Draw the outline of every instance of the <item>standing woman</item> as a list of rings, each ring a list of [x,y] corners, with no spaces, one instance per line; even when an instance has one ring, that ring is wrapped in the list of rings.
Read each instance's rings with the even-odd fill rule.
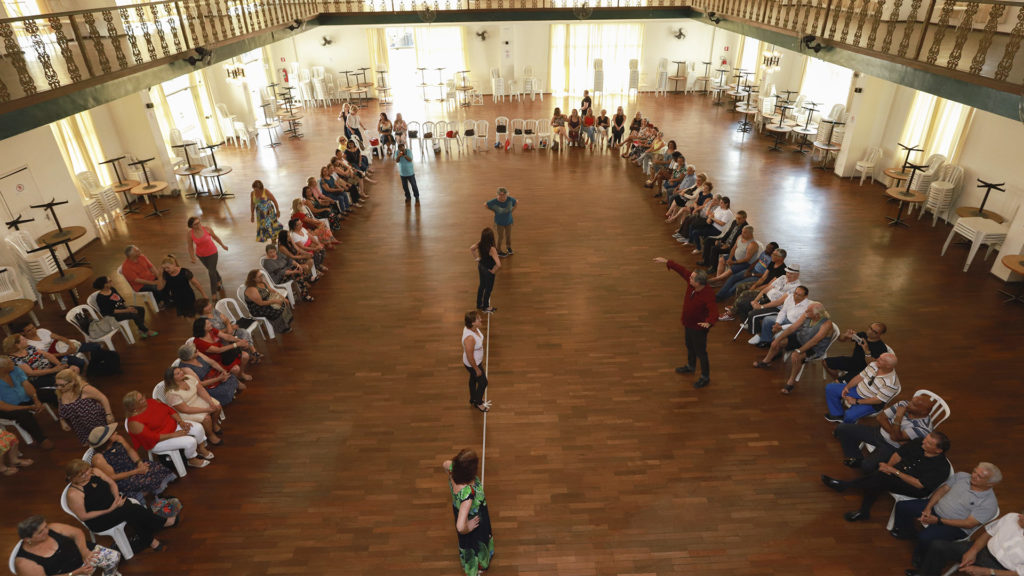
[[[447,460],[442,464],[443,468],[449,475],[449,483],[459,545],[460,561],[466,576],[477,576],[488,569],[494,553],[494,545],[488,509],[482,483],[476,475],[479,463],[479,459],[473,450],[463,449],[451,460]]]
[[[160,288],[165,290],[173,298],[178,316],[191,318],[196,315],[195,305],[196,301],[195,290],[205,299],[205,293],[200,284],[189,269],[181,267],[173,255],[169,255],[162,260],[161,265],[163,270],[161,279]]]
[[[208,271],[211,289],[211,295],[218,294],[220,298],[225,298],[225,293],[221,277],[217,269],[218,251],[215,242],[228,252],[228,248],[211,229],[203,226],[198,215],[188,218],[189,236],[187,243],[188,251],[191,261],[195,264],[197,255]]]
[[[348,126],[349,103],[343,103],[341,111],[339,114],[338,119],[343,122],[344,134],[345,138],[347,139],[352,137],[352,133]],[[339,143],[340,145],[340,138]]]
[[[392,136],[393,128],[392,122],[388,118],[386,112],[381,112],[378,124],[378,131],[381,143],[386,146],[386,155],[391,157],[395,139],[393,135]]]
[[[278,202],[272,193],[266,189],[260,180],[255,180],[252,185],[252,189],[250,197],[250,210],[251,222],[257,222],[257,241],[262,242],[273,239],[277,232],[284,228],[279,222],[280,212]]]
[[[498,311],[490,305],[490,298],[493,288],[496,273],[501,266],[500,259],[495,243],[494,231],[488,226],[482,230],[481,239],[470,247],[471,252],[478,263],[479,283],[477,298],[477,309],[489,313]]]
[[[362,124],[361,119],[358,114],[359,109],[357,105],[350,105],[346,120],[347,134],[350,140],[354,139],[358,139],[362,145],[363,140],[362,131],[366,129]]]
[[[611,130],[612,136],[608,144],[609,148],[621,146],[623,136],[625,129],[625,122],[626,118],[623,109],[620,105],[612,119],[612,126]]]
[[[470,404],[482,412],[489,412],[490,402],[483,400],[488,381],[483,365],[483,347],[484,337],[481,330],[482,318],[478,310],[466,312],[464,322],[465,326],[462,334],[463,364],[469,374],[469,380]]]
[[[408,125],[404,120],[401,113],[397,113],[393,126],[393,132],[396,144],[407,144],[407,137]]]

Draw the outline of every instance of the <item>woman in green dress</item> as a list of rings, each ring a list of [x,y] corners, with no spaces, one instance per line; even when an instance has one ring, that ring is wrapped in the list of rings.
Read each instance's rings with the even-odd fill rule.
[[[494,546],[489,515],[482,484],[477,475],[479,460],[474,450],[463,449],[454,458],[443,463],[443,467],[448,474],[459,546],[460,561],[466,576],[477,576],[488,569],[494,553]]]
[[[279,223],[280,210],[276,199],[272,193],[266,189],[260,180],[255,180],[252,185],[251,200],[250,204],[251,222],[257,223],[257,241],[262,242],[274,239],[279,231],[283,230],[283,226]]]

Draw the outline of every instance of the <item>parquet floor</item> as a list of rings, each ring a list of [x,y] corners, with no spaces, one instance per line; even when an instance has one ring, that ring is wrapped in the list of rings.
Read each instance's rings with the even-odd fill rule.
[[[458,345],[463,313],[473,306],[477,273],[467,249],[492,219],[482,205],[503,184],[518,198],[513,256],[503,262],[493,301],[500,309],[490,323],[490,397],[494,403],[487,429],[486,483],[497,546],[493,575],[814,574],[836,576],[903,572],[911,549],[883,530],[889,502],[878,502],[872,521],[849,526],[841,514],[856,506],[857,495],[837,495],[820,486],[818,474],[850,475],[824,420],[823,383],[811,369],[793,397],[778,395],[783,371],[749,368],[759,351],[731,339],[737,324],[721,323],[711,333],[712,386],[698,392],[672,371],[684,355],[679,320],[683,282],[650,259],[660,255],[692,264],[693,257],[672,240],[635,168],[603,152],[506,152],[493,150],[416,159],[423,204],[406,206],[393,166],[379,163],[371,200],[337,235],[345,244],[328,259],[332,272],[314,288],[318,303],[297,307],[295,332],[265,345],[269,361],[256,369],[253,388],[229,408],[228,433],[213,465],[176,483],[170,491],[186,503],[182,526],[165,534],[167,552],[142,554],[122,567],[125,574],[459,574],[449,497],[440,462],[465,446],[481,448],[482,416],[468,407]],[[1022,508],[1019,404],[1024,307],[1001,303],[998,282],[979,261],[964,275],[965,247],[938,256],[948,228],[915,222],[909,231],[885,226],[896,206],[884,202],[880,185],[860,187],[815,169],[800,154],[768,152],[768,138],[735,133],[732,114],[695,95],[640,99],[641,108],[676,138],[687,157],[748,214],[759,238],[778,241],[802,267],[805,282],[843,328],[886,321],[906,395],[925,387],[948,399],[953,416],[942,428],[952,439],[951,459],[959,470],[986,459],[1002,466],[1007,480],[997,490],[1003,512]],[[328,156],[339,128],[334,111],[307,111],[306,138],[273,149],[223,150],[217,158],[236,169],[225,181],[238,197],[230,201],[161,199],[172,211],[162,220],[130,218],[83,251],[98,270],[113,270],[127,241],[139,244],[155,262],[165,253],[185,254],[185,218],[201,212],[231,247],[220,268],[230,286],[237,286],[262,251],[248,217],[247,184],[258,177],[285,203]],[[27,451],[39,464],[0,483],[3,505],[0,541],[13,546],[15,523],[32,512],[69,522],[58,506],[64,461],[82,454],[72,436],[45,422],[59,446],[54,452]],[[95,381],[115,402],[132,387],[148,392],[189,332],[187,324],[165,311],[153,323],[160,337],[122,347],[125,375]],[[544,117],[558,101],[474,106],[473,118],[517,117]],[[40,315],[46,326],[70,331],[50,305]],[[409,105],[406,119],[425,119]]]

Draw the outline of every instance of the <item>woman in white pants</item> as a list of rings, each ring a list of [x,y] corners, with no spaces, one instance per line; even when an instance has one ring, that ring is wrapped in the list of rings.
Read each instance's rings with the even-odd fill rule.
[[[183,450],[190,466],[200,468],[205,467],[214,458],[214,454],[206,448],[207,437],[201,424],[186,421],[171,407],[158,400],[147,398],[137,391],[131,391],[125,395],[123,401],[127,417],[126,426],[135,449],[143,449],[160,452],[175,450]]]

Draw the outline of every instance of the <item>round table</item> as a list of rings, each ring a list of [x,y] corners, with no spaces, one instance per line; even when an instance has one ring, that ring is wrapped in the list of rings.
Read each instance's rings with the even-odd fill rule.
[[[886,217],[890,222],[889,226],[902,226],[909,228],[910,226],[901,219],[903,211],[904,203],[918,204],[922,203],[927,199],[927,195],[916,191],[908,191],[904,188],[898,188],[894,187],[886,190],[886,195],[894,199],[899,201],[896,218]]]
[[[1001,259],[1001,263],[1015,273],[1020,275],[1024,275],[1024,256],[1018,255],[1006,255]],[[1014,302],[1024,302],[1024,282],[1022,282],[1021,287],[1016,294],[1012,294],[1004,290],[999,290],[999,293],[1009,297],[1003,303]],[[1009,285],[1009,280],[1006,284]]]
[[[301,123],[299,122],[304,116],[300,114],[290,114],[279,117],[279,119],[288,123],[289,127],[283,132],[289,134],[289,137],[294,139],[301,138],[302,134],[298,132],[298,128]]]
[[[749,132],[751,130],[752,124],[749,120],[749,116],[757,114],[757,108],[752,106],[737,105],[734,110],[743,114],[743,119],[740,123],[738,131],[745,133]]]
[[[64,230],[53,230],[42,235],[37,240],[38,244],[44,246],[51,246],[59,244],[64,244],[68,252],[71,262],[71,266],[85,265],[88,263],[83,260],[76,260],[69,244],[72,241],[82,237],[86,234],[86,228],[81,226],[69,226],[62,229]]]
[[[135,213],[139,212],[132,207],[132,202],[128,195],[131,190],[140,184],[140,181],[136,180],[126,180],[119,184],[114,184],[111,189],[115,193],[122,193],[124,197],[126,207],[123,214],[129,214]]]
[[[777,124],[770,124],[765,128],[774,134],[775,140],[774,145],[768,149],[771,151],[781,151],[780,144],[783,139],[787,137],[788,134],[794,130],[791,127]]]
[[[228,166],[222,166],[208,168],[202,171],[201,175],[205,177],[215,177],[217,182],[219,193],[218,199],[222,199],[233,197],[233,194],[225,194],[222,185],[220,177],[231,172],[232,168]]]
[[[798,148],[794,151],[805,155],[808,152],[803,148],[809,144],[808,136],[813,136],[817,134],[817,128],[798,127],[793,129],[793,132],[801,135],[801,139],[798,144]]]
[[[1000,224],[1005,223],[1005,218],[998,214],[989,210],[985,210],[979,213],[979,207],[971,207],[963,206],[956,209],[957,215],[961,217],[980,217],[992,220]]]
[[[904,171],[902,169],[888,168],[883,171],[884,175],[894,180],[896,184],[909,179],[911,174],[910,172]]]
[[[34,301],[26,299],[16,299],[7,301],[0,302],[0,321],[7,335],[11,335],[11,331],[7,325],[17,320],[26,314],[29,314],[34,324],[38,326],[39,322],[34,313]]]
[[[63,274],[60,272],[54,273],[42,279],[38,282],[36,287],[39,292],[43,294],[58,294],[64,291],[68,291],[75,305],[79,303],[77,295],[76,288],[86,282],[92,277],[93,271],[91,268],[83,267],[64,269]]]
[[[190,179],[194,193],[190,196],[199,196],[200,194],[197,186],[195,177],[203,171],[207,166],[200,164],[190,165],[179,168],[174,171],[174,174],[180,176],[188,176]]]
[[[471,106],[470,100],[467,94],[475,88],[471,86],[456,86],[456,92],[459,97],[460,102],[459,103],[460,107],[467,107]]]
[[[131,190],[131,194],[140,197],[149,196],[167,189],[168,183],[161,181],[151,181],[150,184],[137,186]],[[153,208],[153,212],[145,216],[146,218],[156,216],[162,216],[162,213],[170,211],[167,209],[161,210],[157,208],[155,197],[149,199]]]

